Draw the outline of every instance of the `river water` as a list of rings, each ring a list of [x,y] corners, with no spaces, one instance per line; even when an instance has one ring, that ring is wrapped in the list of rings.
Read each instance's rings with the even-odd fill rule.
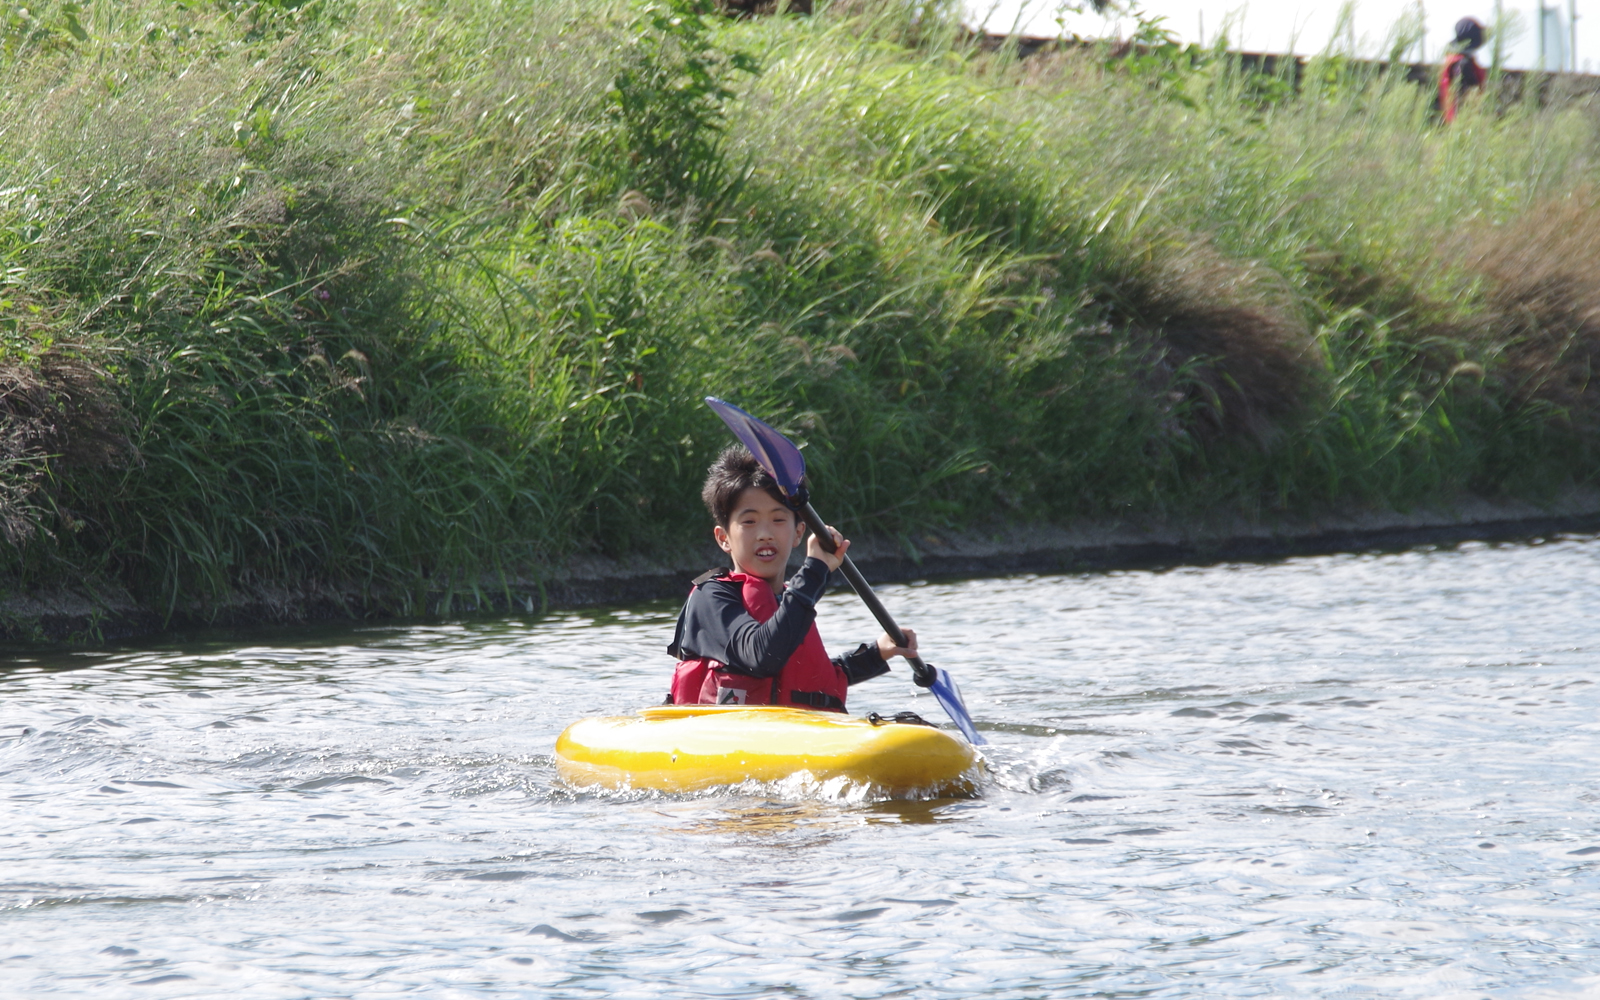
[[[556,734],[578,716],[622,713],[661,700],[674,607],[659,605],[498,621],[258,633],[131,650],[17,655],[0,673],[0,995],[124,997],[920,997],[1559,997],[1600,995],[1600,639],[1600,543],[1576,536],[1539,543],[1299,559],[1278,563],[886,586],[884,601],[919,632],[930,659],[954,672],[989,739],[989,775],[978,798],[896,802],[788,788],[747,788],[688,796],[578,792],[557,783],[550,757]],[[938,710],[901,668],[852,692],[852,711]],[[848,592],[826,599],[820,621],[834,649],[876,633]]]

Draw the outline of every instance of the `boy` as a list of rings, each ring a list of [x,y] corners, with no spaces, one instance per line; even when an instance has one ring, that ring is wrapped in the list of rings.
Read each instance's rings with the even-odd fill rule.
[[[823,592],[830,572],[838,568],[851,543],[829,526],[837,551],[828,554],[814,535],[807,542],[806,559],[785,587],[783,578],[791,551],[805,540],[804,528],[773,480],[745,448],[736,445],[724,451],[710,468],[701,496],[714,520],[714,538],[732,562],[732,570],[716,570],[697,579],[680,615],[669,653],[680,659],[667,701],[673,704],[774,704],[844,712],[847,686],[888,672],[888,657],[916,655],[916,634],[906,628],[907,647],[898,647],[887,634],[840,657],[828,658],[814,624],[816,602]]]

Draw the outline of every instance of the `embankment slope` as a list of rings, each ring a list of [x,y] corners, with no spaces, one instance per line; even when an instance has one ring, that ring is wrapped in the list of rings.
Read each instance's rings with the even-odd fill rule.
[[[1218,57],[1158,48],[1150,58],[1087,51],[1025,60],[975,49],[953,20],[887,3],[836,4],[809,18],[721,19],[684,0],[655,5],[385,0],[181,5],[135,0],[81,18],[75,5],[42,3],[6,25],[0,78],[0,588],[14,633],[89,636],[113,623],[445,612],[515,582],[630,598],[646,592],[549,570],[597,560],[676,571],[703,531],[698,479],[727,437],[700,397],[730,397],[802,441],[831,517],[861,537],[908,540],[944,573],[1030,568],[1029,556],[942,556],[917,541],[1062,534],[1060,565],[1094,564],[1095,537],[1148,525],[1157,546],[1234,552],[1228,539],[1317,536],[1322,511],[1434,510],[1442,525],[1467,495],[1529,514],[1595,482],[1597,414],[1589,379],[1600,350],[1600,223],[1596,118],[1587,105],[1472,102],[1446,130],[1415,86],[1329,60],[1296,92]]]

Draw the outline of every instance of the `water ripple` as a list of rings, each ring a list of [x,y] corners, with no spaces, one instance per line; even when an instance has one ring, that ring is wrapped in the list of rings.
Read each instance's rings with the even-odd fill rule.
[[[960,682],[992,745],[978,798],[899,800],[801,779],[679,796],[566,788],[554,778],[551,744],[570,720],[659,702],[666,683],[670,605],[494,622],[299,630],[101,653],[36,653],[0,674],[0,980],[15,995],[587,997],[1566,997],[1600,990],[1594,926],[1600,919],[1600,699],[1591,622],[1600,619],[1600,564],[1593,539],[1568,538],[1537,546],[1494,545],[1140,572],[885,587],[885,598]],[[855,712],[938,711],[900,671],[851,693]],[[827,598],[819,622],[838,649],[877,631],[846,593]]]

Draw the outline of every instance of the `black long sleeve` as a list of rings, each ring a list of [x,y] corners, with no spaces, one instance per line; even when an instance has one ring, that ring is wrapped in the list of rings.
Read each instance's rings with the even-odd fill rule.
[[[669,653],[680,659],[708,658],[723,664],[728,670],[762,679],[776,677],[803,641],[815,620],[815,603],[826,587],[829,569],[820,559],[807,558],[789,582],[778,603],[778,611],[765,622],[756,622],[744,607],[740,583],[714,578],[696,587],[683,608]]]
[[[890,668],[875,644],[864,643],[849,653],[830,658],[845,673],[849,686],[889,673]]]
[[[669,653],[680,660],[703,658],[715,660],[734,672],[761,679],[775,678],[805,638],[815,619],[815,603],[824,591],[829,573],[823,561],[809,557],[790,580],[773,617],[764,623],[756,622],[743,606],[742,587],[736,582],[713,577],[694,588],[680,615]],[[890,669],[874,644],[863,644],[850,652],[830,659],[843,671],[850,685],[888,673]]]

